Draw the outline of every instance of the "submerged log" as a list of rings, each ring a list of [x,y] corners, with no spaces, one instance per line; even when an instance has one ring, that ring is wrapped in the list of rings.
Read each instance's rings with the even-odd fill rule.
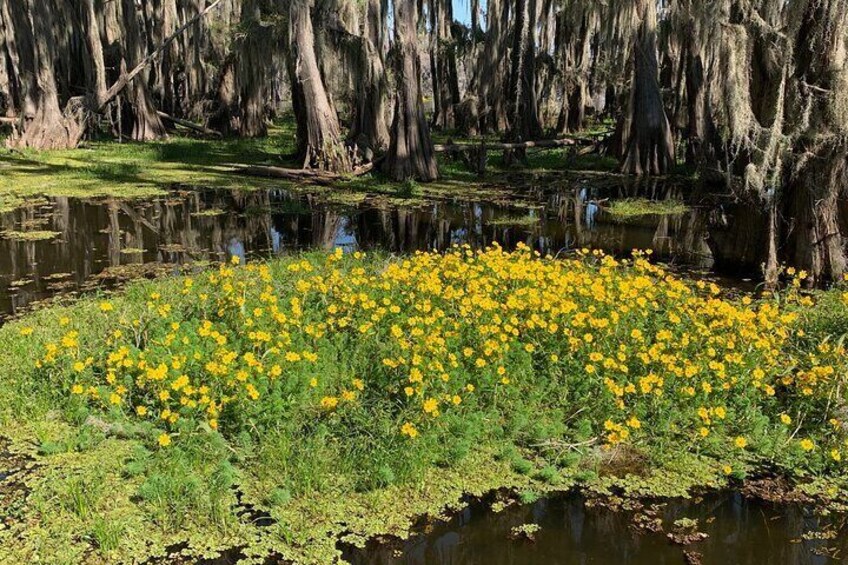
[[[297,169],[269,166],[237,164],[228,164],[227,166],[232,167],[234,173],[255,177],[274,178],[296,181],[307,181],[319,184],[329,184],[365,174],[373,171],[377,163],[376,161],[354,168],[351,173],[343,174],[311,169]]]
[[[497,151],[521,149],[534,148],[554,148],[575,146],[580,145],[592,146],[596,143],[589,139],[574,137],[565,138],[519,142],[491,143],[487,142],[483,144],[477,143],[459,143],[437,144],[433,146],[437,153],[451,153],[484,149],[488,151]]]

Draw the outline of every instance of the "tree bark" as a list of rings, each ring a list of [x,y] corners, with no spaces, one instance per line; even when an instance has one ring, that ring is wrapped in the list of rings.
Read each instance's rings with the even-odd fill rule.
[[[536,88],[536,58],[535,35],[537,8],[537,0],[515,0],[514,27],[513,44],[511,54],[511,62],[509,96],[509,127],[508,138],[513,141],[524,141],[541,137],[542,130],[538,115]]]
[[[640,23],[633,45],[632,78],[628,107],[619,125],[621,132],[621,146],[623,150],[621,157],[621,172],[639,175],[659,175],[667,173],[674,163],[674,143],[670,125],[664,107],[658,80],[657,37],[657,16],[654,2],[650,0],[637,0]]]
[[[848,113],[845,89],[848,84],[848,55],[846,51],[845,27],[848,23],[848,0],[804,0],[800,9],[801,18],[795,42],[795,57],[793,73],[793,88],[788,91],[790,112],[805,128],[792,145],[791,165],[785,185],[780,194],[787,231],[786,254],[789,263],[808,272],[808,285],[841,280],[848,266],[846,251],[848,219],[840,205],[848,195]]]
[[[311,7],[311,0],[290,0],[290,35],[292,56],[294,69],[293,100],[298,120],[298,141],[304,168],[314,168],[322,171],[345,172],[352,170],[352,165],[350,157],[342,139],[337,115],[325,88],[315,52],[315,39],[310,11]]]
[[[237,134],[240,128],[240,118],[239,99],[235,69],[237,64],[234,56],[228,56],[225,60],[219,73],[212,112],[207,120],[207,126],[225,136]]]
[[[10,93],[16,101],[16,113],[24,119],[31,119],[35,116],[37,109],[38,86],[34,60],[35,52],[33,43],[32,26],[28,10],[25,4],[16,4],[14,10],[11,3],[17,0],[0,0],[0,14],[4,22],[3,26],[5,49],[8,57],[10,84]]]
[[[387,11],[387,0],[367,0],[362,47],[363,67],[359,83],[357,87],[355,112],[350,137],[361,148],[373,155],[386,149],[389,142],[389,131],[386,117],[387,83],[384,58],[385,42],[385,23]]]
[[[64,114],[60,104],[54,67],[55,55],[53,37],[53,6],[49,0],[25,0],[20,8],[11,10],[19,13],[16,28],[19,37],[27,38],[21,43],[31,43],[32,53],[20,52],[22,69],[25,73],[28,68],[34,73],[37,92],[35,98],[36,107],[32,118],[25,117],[22,132],[16,132],[6,141],[9,147],[27,147],[37,149],[55,149],[75,147],[83,134],[82,117],[71,105]]]
[[[507,52],[507,35],[506,30],[509,12],[509,3],[505,0],[487,0],[487,22],[486,39],[477,66],[477,86],[476,99],[468,102],[477,104],[476,112],[471,113],[478,121],[478,128],[481,133],[505,130],[507,122],[505,97],[506,85],[503,61]]]
[[[418,14],[413,0],[394,0],[396,59],[396,89],[395,112],[391,133],[390,145],[384,168],[385,172],[392,178],[399,181],[413,178],[423,181],[432,181],[438,177],[438,169],[432,142],[422,102],[420,60],[418,49]]]
[[[591,13],[584,11],[576,35],[572,29],[567,29],[567,23],[560,20],[557,32],[557,40],[564,52],[564,64],[567,74],[563,90],[562,107],[557,122],[556,129],[558,133],[578,132],[584,128],[586,119],[586,108],[589,102],[588,80],[591,58],[591,37],[594,32],[594,22]]]
[[[158,114],[150,93],[149,86],[150,72],[146,67],[129,86],[129,111],[125,118],[133,125],[130,136],[134,141],[147,141],[167,138],[167,131]],[[125,33],[125,55],[122,61],[121,69],[123,76],[129,72],[128,64],[145,59],[146,53],[146,43],[144,37],[142,22],[143,14],[136,11],[135,0],[122,0],[122,10]]]
[[[4,9],[2,5],[6,0],[0,0],[0,118],[8,118],[16,115],[12,80],[10,76],[10,70],[12,65],[10,56],[6,45],[7,25],[4,19]]]
[[[433,121],[434,125],[446,129],[453,129],[457,125],[456,106],[460,100],[457,70],[456,43],[452,28],[453,20],[452,0],[430,0],[430,8],[433,14],[431,21],[435,29],[435,40],[431,54],[435,59],[433,79],[434,99],[437,105]]]
[[[239,89],[239,134],[243,137],[261,137],[267,134],[266,110],[267,82],[267,57],[264,51],[264,35],[261,23],[261,12],[258,0],[245,0],[242,9],[241,26],[245,31],[239,45],[238,70],[237,74]]]
[[[80,15],[80,21],[84,31],[88,55],[86,69],[89,95],[92,99],[90,107],[100,107],[106,95],[107,88],[106,75],[106,68],[99,23],[97,13],[96,0],[81,0],[79,9]]]
[[[704,84],[704,66],[700,48],[696,41],[697,33],[695,20],[690,22],[688,38],[686,49],[686,69],[685,76],[687,108],[686,150],[686,164],[693,167],[703,162],[702,153],[707,133],[707,109],[706,90]]]

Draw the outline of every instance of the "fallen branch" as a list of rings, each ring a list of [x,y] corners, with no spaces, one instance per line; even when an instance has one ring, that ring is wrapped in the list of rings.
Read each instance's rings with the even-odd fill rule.
[[[235,164],[227,164],[233,168],[233,172],[249,176],[269,178],[276,178],[295,181],[308,181],[318,184],[328,184],[363,175],[374,170],[377,162],[371,162],[355,168],[349,173],[344,174],[306,169],[296,169],[270,166]]]
[[[593,141],[582,138],[563,138],[559,139],[541,140],[523,142],[501,143],[460,143],[438,144],[434,145],[434,151],[439,152],[449,153],[480,150],[495,151],[510,150],[532,148],[549,148],[566,147],[578,145],[594,145]]]
[[[139,74],[161,53],[167,49],[169,45],[187,29],[195,24],[207,14],[220,4],[222,0],[216,0],[200,12],[193,18],[177,29],[156,48],[145,57],[130,71],[121,75],[118,79],[104,94],[97,102],[96,112],[99,113],[103,112],[108,104]]]
[[[187,128],[205,135],[219,138],[222,137],[221,133],[215,130],[210,129],[198,124],[182,119],[174,117],[161,111],[157,111],[157,113],[160,117],[173,123]]]

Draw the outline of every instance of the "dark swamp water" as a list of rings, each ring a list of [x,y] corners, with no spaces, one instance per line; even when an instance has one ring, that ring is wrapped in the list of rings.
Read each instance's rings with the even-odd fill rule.
[[[652,532],[640,531],[634,527],[634,512],[590,506],[580,495],[566,495],[543,499],[529,505],[516,505],[496,513],[485,502],[474,503],[448,522],[428,527],[427,531],[404,542],[372,543],[364,550],[347,548],[345,558],[354,565],[577,565],[590,564],[667,565],[695,564],[712,565],[765,565],[780,564],[819,565],[848,562],[848,532],[838,518],[818,518],[802,506],[770,503],[745,498],[738,492],[717,493],[686,501],[672,501],[658,507],[656,516],[663,521],[663,531]],[[707,535],[704,539],[684,546],[668,539],[667,533],[674,529],[674,522],[683,518],[697,520],[697,531]],[[514,527],[533,523],[540,527],[532,542],[525,537],[515,538]]]
[[[478,248],[496,241],[510,249],[521,241],[544,253],[561,253],[584,247],[605,249],[609,253],[626,254],[633,249],[655,249],[655,258],[694,272],[753,273],[757,262],[749,256],[757,241],[737,233],[748,224],[736,221],[748,213],[723,203],[694,203],[686,213],[616,220],[608,211],[610,201],[619,198],[681,199],[682,187],[671,184],[639,185],[620,181],[578,179],[525,188],[503,200],[415,202],[399,205],[372,197],[347,205],[322,196],[275,191],[256,192],[176,190],[164,197],[148,200],[82,199],[56,198],[0,215],[0,319],[17,314],[51,296],[107,287],[128,279],[176,271],[185,266],[222,260],[231,255],[267,257],[303,249],[330,249],[335,247],[403,253],[421,249],[443,249],[464,242]],[[20,240],[10,232],[51,232],[45,240]]]

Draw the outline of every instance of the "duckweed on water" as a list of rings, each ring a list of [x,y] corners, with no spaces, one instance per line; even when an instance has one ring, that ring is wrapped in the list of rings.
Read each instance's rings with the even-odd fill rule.
[[[534,226],[542,220],[539,216],[527,214],[523,216],[508,216],[491,219],[487,221],[487,225],[500,226],[506,226],[527,227]]]
[[[37,241],[53,239],[61,235],[61,232],[43,230],[23,231],[12,231],[9,230],[0,232],[0,237],[18,241]]]
[[[478,252],[459,247],[445,254],[421,253],[404,259],[354,253],[312,254],[243,266],[236,261],[196,276],[133,284],[124,295],[41,312],[0,329],[0,415],[16,446],[39,445],[27,502],[0,535],[0,542],[15,562],[95,555],[90,562],[126,561],[163,553],[168,546],[185,540],[191,553],[204,556],[235,545],[258,559],[274,551],[303,562],[324,563],[334,554],[337,535],[357,544],[376,533],[405,534],[414,515],[457,503],[461,494],[506,486],[530,493],[582,483],[600,491],[625,483],[633,493],[683,494],[694,485],[713,485],[767,470],[828,485],[832,495],[845,488],[848,359],[839,332],[848,325],[848,292],[839,289],[814,297],[800,294],[801,272],[787,291],[757,299],[726,300],[715,285],[680,281],[637,252],[629,262],[587,251],[567,261],[538,257],[524,247],[510,253],[494,247]],[[829,311],[822,323],[818,303]]]
[[[689,207],[685,203],[675,200],[651,200],[640,198],[630,198],[612,201],[609,206],[609,211],[612,216],[621,220],[625,220],[645,216],[653,216],[674,215],[683,214],[689,211]]]

